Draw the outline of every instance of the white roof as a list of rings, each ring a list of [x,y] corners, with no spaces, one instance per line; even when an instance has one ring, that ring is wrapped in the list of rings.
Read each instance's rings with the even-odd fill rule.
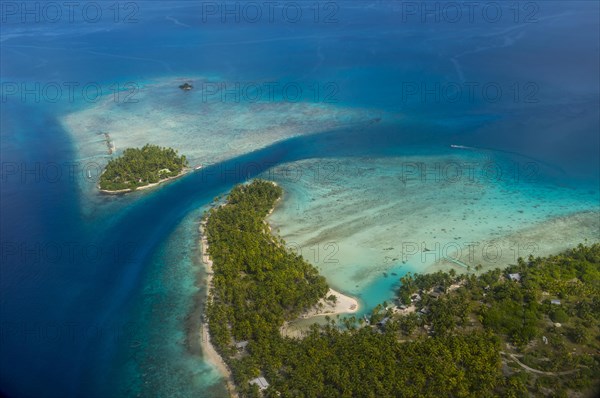
[[[250,381],[249,383],[251,384],[255,384],[262,390],[263,390],[269,387],[269,384],[264,377],[261,376]]]

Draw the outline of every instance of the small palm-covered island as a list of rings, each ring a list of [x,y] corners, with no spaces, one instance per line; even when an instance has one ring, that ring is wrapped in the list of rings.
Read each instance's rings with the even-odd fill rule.
[[[521,259],[503,270],[459,274],[455,271],[403,276],[395,305],[384,302],[364,317],[326,318],[326,324],[307,326],[301,336],[287,336],[281,327],[327,298],[327,284],[316,268],[286,248],[284,240],[272,234],[265,219],[282,193],[281,188],[269,182],[258,180],[233,188],[225,205],[210,209],[202,223],[203,249],[208,270],[209,298],[206,312],[210,337],[206,351],[216,349],[225,364],[232,396],[252,397],[586,397],[597,396],[600,371],[600,244],[578,247],[553,257]]]
[[[155,145],[147,144],[141,148],[126,148],[122,155],[114,159],[110,160],[100,178],[99,187],[102,192],[109,193],[123,193],[150,187],[182,175],[187,171],[188,162],[184,154],[179,156],[176,150],[166,147],[162,147]]]

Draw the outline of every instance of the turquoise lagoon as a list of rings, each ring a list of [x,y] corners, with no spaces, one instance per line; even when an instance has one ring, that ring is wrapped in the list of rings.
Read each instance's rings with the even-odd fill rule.
[[[0,285],[2,340],[0,392],[9,396],[105,396],[213,397],[226,396],[220,375],[204,361],[198,343],[206,275],[199,259],[198,220],[215,196],[226,194],[234,184],[256,177],[271,178],[282,185],[286,195],[269,220],[291,246],[319,268],[332,286],[361,299],[363,312],[392,297],[401,274],[459,267],[446,257],[491,268],[514,262],[517,255],[552,253],[585,240],[598,240],[599,183],[598,126],[598,3],[582,2],[568,8],[558,2],[542,2],[535,24],[517,21],[423,24],[416,18],[404,23],[395,2],[375,2],[359,7],[353,3],[340,3],[338,23],[223,24],[216,20],[202,23],[197,2],[141,2],[137,24],[97,23],[2,23],[2,83],[96,82],[104,88],[135,82],[137,102],[123,102],[103,96],[92,102],[79,96],[54,102],[11,94],[0,106],[2,165],[37,167],[97,164],[108,161],[102,133],[109,132],[118,150],[150,142],[175,147],[203,168],[155,189],[124,196],[106,196],[95,193],[95,178],[78,169],[75,179],[39,177],[2,168],[2,263]],[[296,102],[277,96],[262,102],[202,98],[202,90],[182,93],[176,85],[189,80],[198,88],[215,83],[297,83],[307,90],[336,83],[336,101],[310,97]],[[430,96],[406,95],[406,87],[462,84],[467,82],[498,83],[506,94],[495,102],[478,95],[452,102]],[[538,88],[535,101],[527,102],[513,90],[530,87]],[[58,257],[45,248],[65,248]],[[472,259],[463,248],[475,247]],[[28,257],[41,250],[39,259]]]
[[[496,153],[486,150],[449,148],[428,153],[421,148],[399,149],[397,156],[310,159],[282,165],[266,174],[280,183],[285,192],[284,200],[270,217],[270,222],[286,241],[291,250],[298,251],[327,277],[333,287],[360,298],[366,312],[385,300],[392,301],[399,278],[407,272],[429,272],[434,270],[454,268],[458,272],[473,270],[479,263],[485,268],[503,267],[516,263],[518,257],[540,256],[554,253],[585,241],[592,242],[599,241],[600,216],[597,205],[599,193],[584,186],[558,185],[549,178],[548,166],[524,157]]]

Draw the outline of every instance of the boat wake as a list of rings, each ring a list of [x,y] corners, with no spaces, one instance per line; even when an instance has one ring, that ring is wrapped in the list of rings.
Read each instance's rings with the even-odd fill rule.
[[[520,153],[506,150],[489,148],[473,147],[461,145],[451,144],[450,147],[454,149],[460,149],[487,152],[494,152],[507,154],[518,157],[526,159],[533,163],[544,166],[550,170],[561,173],[563,175],[567,174],[566,173],[563,168],[555,164],[549,163],[549,162]]]

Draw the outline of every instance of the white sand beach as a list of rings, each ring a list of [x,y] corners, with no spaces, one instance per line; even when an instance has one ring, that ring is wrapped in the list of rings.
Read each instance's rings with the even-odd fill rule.
[[[200,342],[204,357],[210,363],[222,374],[227,384],[227,388],[231,397],[235,398],[239,396],[236,392],[231,371],[220,355],[213,346],[210,340],[209,326],[205,319],[201,326],[200,337]],[[204,233],[204,228],[205,222],[202,221],[199,229],[201,237],[202,261],[205,265],[207,277],[206,301],[209,302],[210,298],[210,290],[212,286],[213,270],[213,264],[208,253],[208,243]]]
[[[359,309],[359,302],[354,298],[343,294],[335,290],[330,288],[324,299],[322,299],[312,308],[299,317],[303,319],[307,319],[319,316],[357,313]],[[328,299],[331,295],[335,297],[335,302]]]
[[[598,213],[598,192],[552,184],[543,180],[527,181],[508,177],[499,181],[482,177],[480,170],[490,161],[484,153],[451,152],[446,155],[411,155],[383,158],[335,158],[302,160],[282,166],[296,170],[297,178],[275,178],[287,193],[269,219],[274,231],[278,231],[289,247],[297,251],[316,267],[336,289],[361,299],[363,307],[369,308],[394,297],[395,282],[406,272],[428,272],[453,269],[467,271],[466,267],[445,260],[449,255],[474,268],[479,263],[485,268],[505,267],[523,257],[553,254],[584,241],[597,242],[600,225]],[[474,166],[473,179],[466,173],[459,179],[442,178],[434,173],[436,165],[469,164]],[[413,167],[419,163],[432,172],[423,178],[414,175]],[[506,170],[512,165],[497,159],[495,165]],[[475,248],[471,257],[470,247]],[[463,250],[455,254],[456,248]]]
[[[315,306],[299,316],[296,320],[285,322],[280,329],[280,332],[283,336],[293,338],[303,338],[304,334],[313,323],[324,324],[327,320],[326,315],[331,318],[345,314],[350,314],[358,312],[360,308],[358,300],[350,296],[345,295],[335,290],[330,288],[325,297],[318,302]],[[335,302],[327,299],[332,295],[336,297]]]
[[[139,191],[149,189],[160,185],[166,182],[174,180],[183,176],[194,170],[190,168],[187,168],[181,171],[178,175],[170,177],[160,180],[160,181],[136,188],[135,191]],[[118,190],[104,190],[99,188],[99,192],[111,195],[123,194],[124,193],[135,192],[130,188]]]

